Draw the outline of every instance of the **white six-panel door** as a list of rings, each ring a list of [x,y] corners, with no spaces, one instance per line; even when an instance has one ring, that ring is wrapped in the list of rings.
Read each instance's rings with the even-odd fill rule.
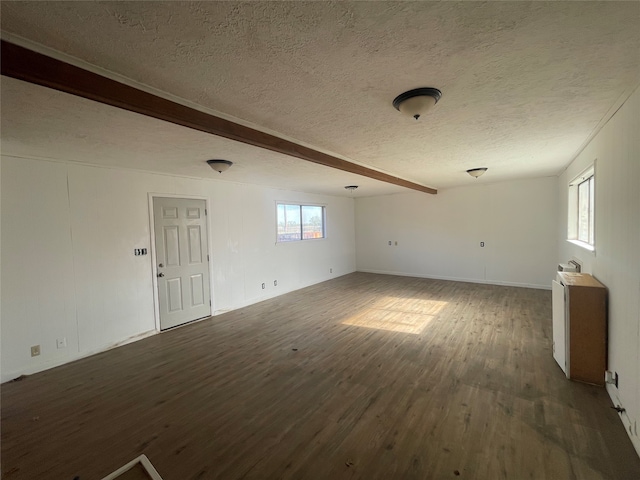
[[[155,197],[153,201],[158,293],[160,325],[161,331],[194,320],[211,315],[206,217],[205,200]]]

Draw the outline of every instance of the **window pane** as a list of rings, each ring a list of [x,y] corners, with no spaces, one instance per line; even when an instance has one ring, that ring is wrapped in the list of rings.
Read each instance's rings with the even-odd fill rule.
[[[302,206],[303,234],[303,239],[322,238],[324,237],[324,218],[323,211],[324,207],[318,206]]]
[[[589,221],[590,213],[589,184],[588,180],[578,185],[578,240],[589,243]]]
[[[300,205],[289,205],[277,204],[277,241],[281,242],[301,240],[301,228]]]
[[[325,229],[324,225],[325,217],[325,206],[313,206],[293,204],[277,204],[277,242],[285,242],[296,241],[319,238],[325,238]]]
[[[595,247],[595,165],[592,165],[568,183],[568,198],[567,239],[579,241],[591,246]]]

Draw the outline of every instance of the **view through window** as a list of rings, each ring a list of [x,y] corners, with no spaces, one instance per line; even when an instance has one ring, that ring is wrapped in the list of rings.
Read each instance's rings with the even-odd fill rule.
[[[593,250],[595,245],[595,169],[592,165],[569,184],[568,232],[568,239],[588,249]]]
[[[595,184],[593,175],[581,182],[578,186],[578,240],[593,245],[594,243],[594,184]]]
[[[277,203],[277,242],[286,242],[312,239],[325,238],[325,207],[321,206],[292,204],[283,204]]]

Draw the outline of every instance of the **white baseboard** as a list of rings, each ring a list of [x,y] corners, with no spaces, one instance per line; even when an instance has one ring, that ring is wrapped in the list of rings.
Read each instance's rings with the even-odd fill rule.
[[[275,294],[265,295],[250,299],[232,308],[226,309],[215,310],[212,315],[215,316],[243,308],[268,300],[305,288],[315,285],[356,272],[355,270],[344,273],[336,274],[334,273],[329,276],[296,286],[295,288],[284,288]]]
[[[155,330],[144,332],[130,337],[119,342],[114,343],[98,349],[82,352],[76,355],[55,359],[46,363],[39,363],[31,367],[22,370],[5,373],[0,374],[0,383],[4,383],[15,379],[23,375],[30,375],[51,369],[78,360],[124,345],[125,345],[162,332]],[[292,292],[304,288],[336,278],[353,272],[356,270],[339,274],[335,274],[304,284],[299,285],[293,288],[278,290],[275,294],[271,289],[271,294],[250,299],[242,304],[230,309],[213,311],[213,317],[224,313],[242,308]],[[183,325],[174,328],[178,328],[190,325],[195,322],[189,322]],[[206,317],[196,321],[201,321],[210,317]]]
[[[638,428],[640,427],[637,419],[632,419],[627,412],[619,414],[620,419],[623,424],[627,434],[631,440],[634,447],[640,457],[640,437],[638,434]],[[620,400],[617,389],[613,384],[607,384],[606,389],[615,407],[616,406],[626,407]]]
[[[550,280],[549,285],[544,285],[510,282],[506,282],[495,280],[490,280],[467,278],[452,277],[431,275],[424,274],[378,270],[364,269],[357,269],[358,272],[379,274],[412,277],[461,282],[485,284],[507,286],[511,286],[525,288],[529,288],[547,290],[551,290],[551,279],[553,278],[553,274],[550,275]]]
[[[50,362],[38,364],[19,371],[14,372],[2,373],[0,383],[4,383],[15,379],[23,375],[30,375],[44,371],[66,364],[121,346],[138,341],[158,333],[156,330],[153,330],[132,336],[124,340],[106,346],[102,348],[84,352],[80,352],[79,354],[67,357],[58,358]]]

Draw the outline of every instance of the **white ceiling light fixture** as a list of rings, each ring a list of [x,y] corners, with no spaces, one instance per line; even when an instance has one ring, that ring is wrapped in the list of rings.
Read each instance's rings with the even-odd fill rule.
[[[233,162],[227,160],[217,159],[210,159],[212,160],[207,160],[207,164],[213,169],[218,172],[221,173],[229,169],[233,164]]]
[[[471,176],[477,178],[484,174],[488,169],[487,167],[482,167],[480,168],[476,168],[467,170],[466,172]]]
[[[398,95],[393,101],[393,106],[402,113],[410,116],[417,120],[438,102],[442,96],[442,92],[436,88],[428,87],[424,87],[411,90]]]

